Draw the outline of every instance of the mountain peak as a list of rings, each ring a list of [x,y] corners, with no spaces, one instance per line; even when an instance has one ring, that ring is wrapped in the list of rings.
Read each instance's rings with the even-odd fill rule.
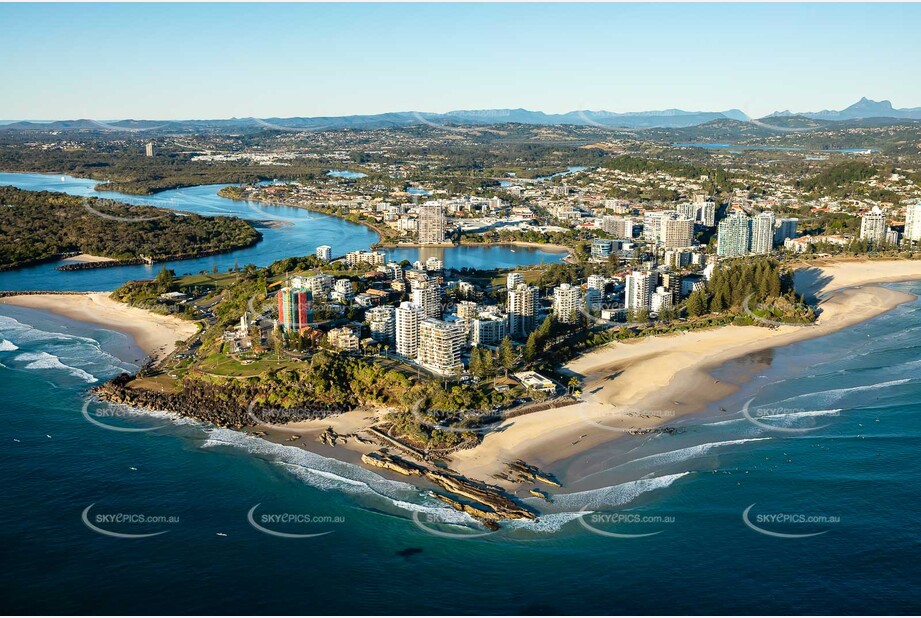
[[[876,111],[890,111],[894,109],[890,100],[875,101],[866,97],[862,97],[858,102],[846,108],[855,110],[860,109],[870,109]]]

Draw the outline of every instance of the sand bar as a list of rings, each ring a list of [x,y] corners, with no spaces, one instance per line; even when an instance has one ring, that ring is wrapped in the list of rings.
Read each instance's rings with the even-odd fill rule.
[[[63,259],[62,261],[66,262],[89,263],[94,263],[116,261],[112,258],[110,258],[83,253]]]
[[[873,283],[921,280],[921,261],[854,261],[803,268],[797,271],[797,288],[802,294],[821,297],[819,320],[812,326],[785,326],[774,329],[757,326],[733,326],[610,344],[571,361],[564,370],[584,379],[583,401],[577,405],[530,414],[510,420],[502,431],[489,434],[477,448],[455,453],[451,466],[471,478],[488,478],[503,469],[505,462],[518,457],[544,468],[621,436],[627,431],[667,425],[679,416],[702,410],[707,405],[730,395],[736,387],[715,381],[709,371],[737,357],[825,335],[880,315],[905,302],[915,299],[913,295],[883,288]]]

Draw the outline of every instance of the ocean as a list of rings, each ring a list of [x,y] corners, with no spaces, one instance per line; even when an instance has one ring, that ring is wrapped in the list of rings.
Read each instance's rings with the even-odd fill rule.
[[[915,301],[844,331],[740,359],[715,371],[717,379],[740,383],[740,391],[701,414],[680,418],[675,435],[625,436],[555,470],[567,480],[552,504],[529,498],[547,516],[490,533],[412,486],[354,466],[242,434],[164,415],[138,413],[86,401],[90,386],[136,366],[143,354],[125,335],[29,309],[0,305],[0,391],[3,395],[0,465],[6,489],[0,536],[9,567],[0,584],[0,607],[5,613],[554,614],[862,614],[919,613],[916,567],[921,550],[918,440],[921,435],[921,302]],[[921,295],[921,283],[893,284],[894,288]]]
[[[492,534],[415,487],[359,467],[190,420],[98,404],[87,397],[90,387],[141,364],[144,354],[125,334],[30,309],[0,304],[0,438],[5,506],[0,512],[0,539],[10,566],[0,582],[0,608],[6,613],[506,614],[921,613],[914,568],[919,555],[920,466],[916,452],[921,425],[921,303],[914,301],[872,320],[831,335],[739,359],[715,371],[715,378],[741,385],[737,393],[700,414],[677,419],[675,435],[625,436],[553,469],[566,483],[550,505],[537,498],[525,499],[544,514],[537,522],[511,522]],[[266,241],[244,252],[176,264],[179,273],[252,262],[262,266],[287,255],[308,253],[334,236],[343,248],[367,247],[368,229],[300,210],[267,208],[216,198],[216,187],[199,187],[133,200],[216,214],[256,212],[250,218],[282,217],[284,225],[266,230]],[[136,267],[61,273],[46,265],[0,274],[0,289],[106,290],[147,272]],[[546,255],[491,247],[448,249],[461,265],[536,262]],[[66,177],[1,174],[0,183],[87,195],[92,182]],[[921,295],[921,282],[892,286]],[[586,432],[606,430],[586,424]]]

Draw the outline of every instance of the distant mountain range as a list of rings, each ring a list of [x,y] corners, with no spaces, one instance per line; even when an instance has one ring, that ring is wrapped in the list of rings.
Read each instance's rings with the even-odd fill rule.
[[[459,110],[441,114],[417,112],[397,112],[380,114],[331,117],[253,118],[235,118],[220,120],[192,120],[170,121],[128,120],[105,122],[87,119],[46,122],[23,121],[0,125],[0,131],[31,130],[95,130],[160,132],[277,130],[282,131],[391,128],[427,125],[493,125],[513,123],[544,126],[561,125],[588,126],[630,130],[684,128],[728,120],[747,122],[753,120],[739,109],[712,112],[671,109],[656,111],[618,113],[605,111],[574,111],[562,114],[550,114],[522,109],[493,109],[489,110]],[[921,108],[894,109],[890,101],[874,101],[863,98],[856,103],[840,111],[828,110],[817,112],[794,113],[789,111],[776,112],[761,120],[773,119],[775,125],[782,118],[801,118],[831,122],[872,118],[921,119]]]
[[[875,101],[865,98],[842,110],[824,110],[817,112],[803,112],[795,113],[788,110],[771,114],[768,118],[774,117],[797,116],[820,120],[836,121],[866,119],[871,118],[885,118],[908,119],[916,120],[921,119],[921,107],[898,109],[894,108],[889,100]]]

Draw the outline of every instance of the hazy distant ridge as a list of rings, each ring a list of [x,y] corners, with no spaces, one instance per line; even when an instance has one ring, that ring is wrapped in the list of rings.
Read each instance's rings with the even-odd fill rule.
[[[211,129],[228,130],[261,127],[271,130],[375,129],[424,125],[487,125],[504,124],[598,126],[629,129],[672,128],[693,127],[722,120],[749,121],[749,117],[741,110],[733,109],[722,111],[688,111],[677,109],[621,113],[605,111],[573,111],[562,114],[550,114],[518,108],[514,109],[459,110],[441,114],[422,112],[395,112],[379,114],[328,117],[254,118],[240,118],[205,120],[160,121],[152,120],[126,120],[103,122],[85,119],[47,122],[14,122],[0,126],[0,130],[17,130],[40,129],[44,130],[115,129],[131,130],[156,128],[165,131],[182,131]],[[863,98],[856,103],[842,110],[794,113],[787,110],[771,114],[766,118],[801,117],[815,120],[838,121],[871,118],[921,119],[921,108],[894,109],[890,101],[874,101]]]

